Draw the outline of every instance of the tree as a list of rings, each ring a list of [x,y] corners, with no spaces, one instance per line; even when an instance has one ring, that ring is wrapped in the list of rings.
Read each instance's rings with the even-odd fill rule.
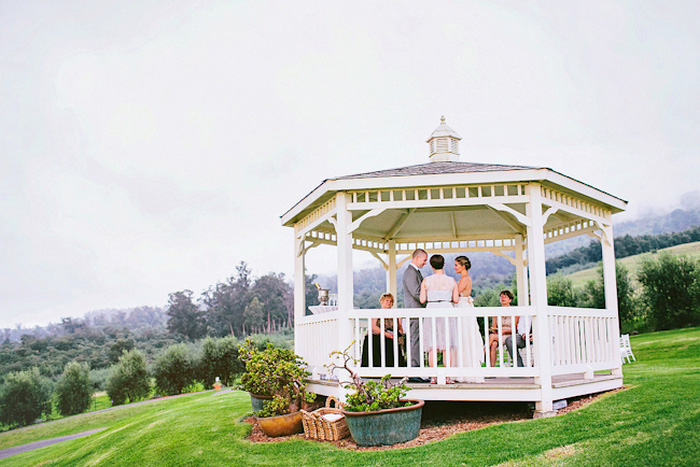
[[[244,320],[243,316],[245,309],[249,302],[249,296],[251,285],[251,272],[246,262],[241,262],[236,268],[236,276],[229,278],[226,282],[218,284],[203,294],[203,301],[207,308],[206,315],[206,321],[209,332],[216,336],[235,335],[243,335]]]
[[[559,275],[555,275],[547,280],[547,285],[548,305],[552,306],[573,307],[577,307],[578,299],[573,287],[573,282],[569,278]]]
[[[114,343],[109,346],[108,356],[110,364],[116,364],[125,351],[129,351],[133,349],[135,344],[133,340],[131,339],[118,338]]]
[[[132,350],[123,354],[117,365],[113,367],[112,373],[107,382],[107,392],[114,405],[119,405],[144,399],[150,394],[151,388],[150,378],[146,366],[146,361],[142,353],[137,350]]]
[[[202,353],[197,365],[197,377],[207,385],[212,384],[218,375],[225,386],[232,386],[237,375],[243,372],[243,365],[239,359],[238,350],[238,343],[236,339],[231,336],[216,339],[208,337],[202,343]]]
[[[184,344],[178,344],[169,347],[162,353],[157,358],[153,368],[157,391],[162,395],[169,395],[180,394],[183,388],[191,383],[194,378],[194,365],[188,347]]]
[[[696,260],[682,256],[676,256],[666,253],[661,253],[657,259],[649,258],[643,258],[637,278],[642,285],[642,299],[644,300],[652,327],[657,330],[678,328],[700,324],[700,266]]]
[[[249,334],[255,331],[253,330],[258,330],[262,327],[263,321],[263,307],[257,297],[254,297],[253,299],[245,308],[243,317],[246,328]]]
[[[291,285],[285,281],[284,274],[270,273],[257,279],[251,289],[251,294],[258,299],[263,306],[263,320],[266,326],[268,326],[267,332],[273,332],[269,327],[277,323],[278,327],[283,325],[288,327],[293,321],[293,290]]]
[[[92,394],[92,385],[89,376],[89,367],[85,364],[81,364],[76,361],[72,361],[66,365],[64,372],[56,387],[55,394],[58,412],[63,415],[72,415],[84,412],[90,406]]]
[[[38,368],[34,367],[28,370],[10,373],[6,375],[4,384],[0,390],[0,422],[12,426],[17,425],[22,426],[29,425],[43,414],[48,415],[51,411],[51,399],[52,389],[50,379],[41,376]]]
[[[193,292],[189,290],[185,290],[169,294],[169,298],[167,315],[169,316],[167,327],[170,332],[174,334],[180,334],[192,341],[204,336],[206,331],[203,314],[196,305],[192,301]]]

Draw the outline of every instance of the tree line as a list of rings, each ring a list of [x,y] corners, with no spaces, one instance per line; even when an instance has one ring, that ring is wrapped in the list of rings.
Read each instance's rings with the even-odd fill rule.
[[[168,317],[167,326],[168,331],[192,341],[208,336],[218,337],[229,336],[241,337],[258,333],[272,333],[293,326],[294,318],[293,287],[286,279],[284,274],[272,272],[254,279],[247,263],[241,262],[236,268],[235,274],[224,281],[211,286],[198,297],[189,289],[170,293],[166,313]],[[306,305],[314,305],[318,303],[316,289],[313,285],[316,276],[306,276]]]
[[[615,238],[614,243],[615,257],[618,259],[643,253],[650,252],[682,244],[700,241],[700,225],[680,232],[666,233],[654,235],[647,235],[633,236],[627,235]],[[588,245],[573,250],[565,254],[548,259],[546,266],[547,274],[552,274],[568,266],[596,263],[602,259],[601,243],[595,239]]]

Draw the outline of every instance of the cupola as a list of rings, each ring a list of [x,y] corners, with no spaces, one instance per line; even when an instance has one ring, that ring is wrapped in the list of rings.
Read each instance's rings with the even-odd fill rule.
[[[429,159],[432,162],[459,161],[459,142],[461,138],[457,133],[446,124],[444,116],[442,116],[440,124],[431,135],[427,142],[429,145],[430,154]]]

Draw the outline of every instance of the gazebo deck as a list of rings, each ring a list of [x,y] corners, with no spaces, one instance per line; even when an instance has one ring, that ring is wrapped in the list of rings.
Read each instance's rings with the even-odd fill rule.
[[[534,377],[488,377],[484,382],[474,383],[437,384],[421,383],[406,383],[410,390],[407,397],[438,401],[537,401],[543,389]],[[558,375],[552,376],[552,392],[555,400],[564,399],[616,389],[622,387],[622,376],[607,372],[594,374],[592,379],[587,379],[584,373]],[[342,389],[337,381],[308,379],[309,389],[323,395],[338,395]]]

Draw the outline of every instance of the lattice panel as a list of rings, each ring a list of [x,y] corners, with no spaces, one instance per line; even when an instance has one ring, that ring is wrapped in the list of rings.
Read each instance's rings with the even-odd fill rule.
[[[608,219],[611,215],[611,211],[600,206],[583,200],[553,189],[546,187],[541,187],[541,191],[542,197],[546,200],[550,200],[564,205],[590,214],[596,216]]]
[[[353,203],[375,203],[425,200],[461,199],[484,198],[505,200],[509,197],[525,196],[525,184],[489,184],[487,185],[468,185],[441,187],[423,188],[390,189],[382,190],[353,191],[349,193]]]
[[[336,207],[336,198],[332,198],[326,202],[315,210],[302,219],[294,225],[295,233],[299,232],[310,225],[317,220],[330,212]]]
[[[556,239],[561,239],[575,236],[592,231],[597,229],[595,222],[588,220],[578,220],[573,222],[545,230],[544,235],[545,240],[550,242]]]

